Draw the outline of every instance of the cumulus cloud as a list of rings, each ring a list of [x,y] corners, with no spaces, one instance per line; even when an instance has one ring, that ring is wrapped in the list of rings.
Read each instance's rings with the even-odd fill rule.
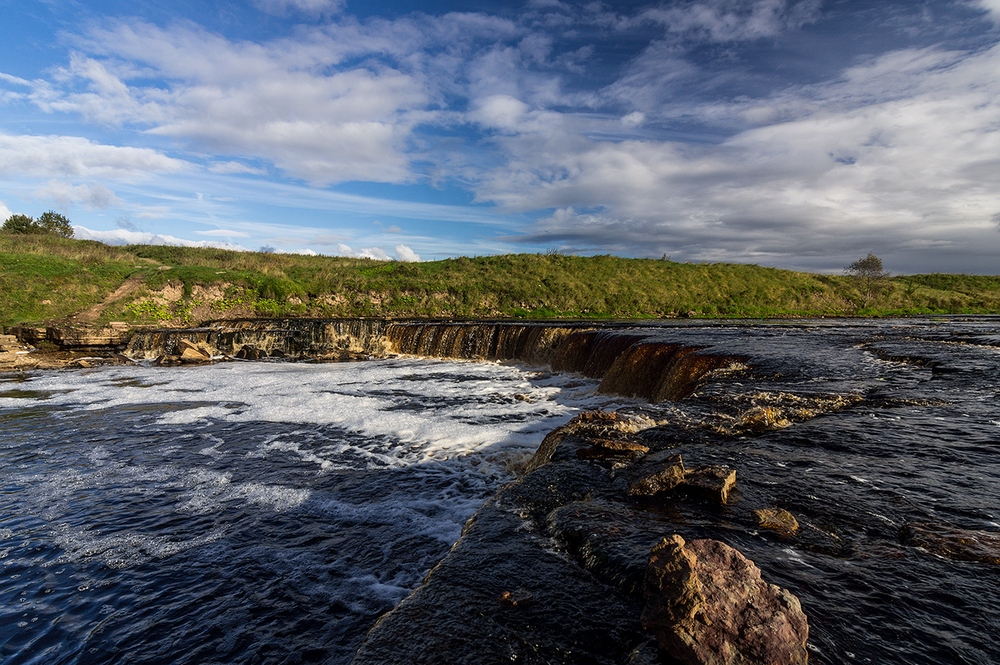
[[[0,220],[4,221],[8,218],[13,214],[11,210],[7,207],[3,201],[0,201]]]
[[[162,245],[192,247],[207,247],[237,251],[250,251],[245,247],[233,243],[212,241],[194,241],[169,235],[121,228],[106,231],[94,230],[81,226],[74,225],[74,236],[79,239],[88,240],[95,240],[112,245],[146,244],[151,245]]]
[[[105,145],[84,138],[69,136],[52,136],[13,135],[0,133],[0,175],[7,176],[52,178],[52,176],[133,180],[157,174],[179,172],[189,167],[186,162],[172,158],[152,149]]]
[[[435,117],[434,105],[448,76],[431,76],[427,69],[460,67],[461,59],[438,57],[433,64],[413,56],[433,41],[436,48],[451,39],[453,50],[506,23],[496,18],[450,15],[436,19],[419,17],[362,25],[350,20],[305,31],[293,39],[258,44],[232,41],[189,24],[162,28],[143,23],[125,23],[90,31],[80,44],[90,55],[74,55],[54,85],[37,85],[36,104],[49,110],[76,111],[91,119],[111,124],[127,122],[147,127],[151,134],[171,137],[219,153],[267,160],[290,174],[318,185],[353,180],[399,183],[414,179],[409,156],[414,126]],[[281,1],[270,6],[318,7],[331,5],[310,0]],[[227,162],[209,167],[216,172],[254,172]],[[343,65],[345,60],[361,57],[364,64]],[[155,86],[144,83],[153,77],[164,82]]]
[[[519,212],[555,208],[523,240],[539,243],[563,242],[574,247],[672,255],[705,260],[775,261],[777,257],[798,255],[806,262],[838,252],[845,256],[871,246],[892,249],[926,247],[927,243],[971,247],[1000,207],[1000,196],[990,175],[1000,169],[1000,46],[973,55],[926,51],[890,54],[850,70],[826,85],[787,90],[762,103],[771,107],[772,121],[744,129],[716,145],[697,145],[668,141],[597,141],[570,135],[523,134],[503,139],[510,162],[481,183],[480,197]],[[733,119],[746,110],[736,101],[726,113]]]
[[[353,250],[351,247],[343,243],[337,244],[337,253],[341,256],[356,258],[366,258],[385,261],[390,260],[389,256],[385,251],[380,248],[376,247],[365,248],[358,251]]]
[[[110,207],[119,207],[122,203],[113,192],[103,185],[99,184],[89,184],[74,185],[69,182],[63,181],[51,180],[44,186],[33,191],[33,197],[38,199],[55,201],[59,207],[66,209],[78,204],[93,210],[106,209]]]
[[[409,247],[403,244],[397,244],[395,250],[397,260],[404,262],[418,262],[421,260],[419,255]]]

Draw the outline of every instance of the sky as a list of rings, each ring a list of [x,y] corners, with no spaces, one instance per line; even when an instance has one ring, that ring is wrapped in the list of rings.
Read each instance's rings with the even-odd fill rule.
[[[416,261],[515,252],[606,254],[697,262],[735,262],[832,273],[873,251],[892,273],[959,272],[1000,275],[1000,0],[684,0],[669,2],[262,0],[0,0],[0,217],[56,210],[72,220],[77,236],[112,243],[163,243]]]

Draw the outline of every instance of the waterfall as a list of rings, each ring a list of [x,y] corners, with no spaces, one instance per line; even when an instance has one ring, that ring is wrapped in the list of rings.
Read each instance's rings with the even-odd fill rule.
[[[206,327],[178,330],[159,330],[135,332],[125,352],[132,358],[149,359],[178,355],[178,344],[182,340],[211,347],[220,355],[245,358],[282,357],[344,360],[400,354],[414,356],[499,361],[518,361],[533,365],[546,366],[557,372],[575,372],[601,380],[599,391],[653,401],[680,400],[694,392],[712,373],[737,365],[742,359],[717,353],[701,353],[703,347],[666,343],[649,339],[652,331],[596,327],[592,324],[564,324],[493,322],[394,322],[377,319],[255,319],[212,323]]]

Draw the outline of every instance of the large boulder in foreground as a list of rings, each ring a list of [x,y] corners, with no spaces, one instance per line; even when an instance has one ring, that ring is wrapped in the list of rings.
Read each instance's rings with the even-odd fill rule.
[[[642,626],[653,633],[661,647],[681,662],[694,665],[800,665],[808,662],[807,644],[808,625],[797,598],[789,592],[762,580],[760,570],[738,551],[719,541],[708,539],[693,540],[687,543],[677,534],[653,547],[647,569],[644,588],[646,606],[642,614]]]

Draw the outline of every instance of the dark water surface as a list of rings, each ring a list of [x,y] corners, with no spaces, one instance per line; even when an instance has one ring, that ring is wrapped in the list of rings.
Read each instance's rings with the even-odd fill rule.
[[[330,365],[244,363],[195,368],[130,368],[44,373],[0,384],[0,663],[346,663],[377,616],[393,607],[454,542],[465,519],[505,481],[549,430],[583,408],[624,406],[672,423],[643,435],[679,439],[686,461],[728,463],[739,471],[737,500],[709,518],[669,507],[663,513],[685,537],[716,536],[741,550],[761,567],[767,580],[792,589],[809,617],[812,660],[821,663],[1000,663],[1000,566],[943,557],[906,539],[908,525],[922,524],[1000,534],[1000,321],[974,320],[653,325],[656,337],[747,356],[753,369],[743,375],[722,377],[682,403],[655,405],[592,395],[597,382],[496,364],[409,360]],[[772,432],[719,435],[703,426],[714,418],[778,396],[862,398],[853,405]],[[747,526],[746,512],[761,505],[788,508],[803,526],[790,540]]]

